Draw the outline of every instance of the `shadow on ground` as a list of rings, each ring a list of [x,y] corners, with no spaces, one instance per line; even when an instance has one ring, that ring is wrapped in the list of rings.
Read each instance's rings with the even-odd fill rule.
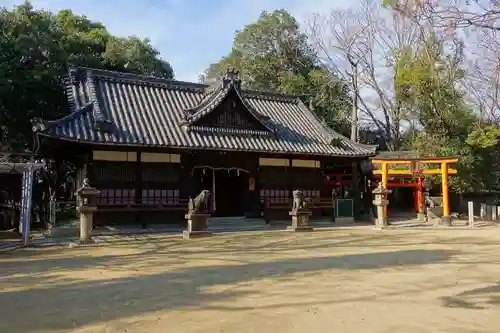
[[[15,331],[28,333],[42,330],[67,330],[86,325],[163,310],[171,310],[189,307],[199,307],[214,301],[236,299],[244,296],[257,297],[254,292],[228,288],[224,291],[209,293],[203,292],[209,287],[219,285],[230,285],[243,282],[271,278],[286,278],[296,273],[309,274],[330,269],[351,270],[379,269],[388,267],[438,264],[449,260],[456,252],[440,250],[405,250],[375,253],[323,257],[319,258],[301,258],[223,266],[203,266],[171,271],[147,276],[141,275],[116,279],[76,281],[66,285],[36,287],[28,290],[0,292],[0,304],[11,305],[2,309],[2,318],[8,318],[9,322],[2,324],[1,330],[7,332]],[[57,265],[69,269],[74,265],[83,266],[89,265],[95,266],[112,258],[107,256],[74,258],[62,261],[58,258]],[[43,312],[44,322],[29,320],[30,313]],[[22,264],[28,266],[33,265],[33,272],[36,272],[37,263],[35,259]],[[59,316],[64,316],[65,320],[58,320]]]
[[[474,309],[483,310],[490,307],[500,307],[500,283],[496,283],[496,284],[485,287],[468,290],[460,293],[454,296],[444,297],[440,299],[443,301],[444,306],[454,308]]]

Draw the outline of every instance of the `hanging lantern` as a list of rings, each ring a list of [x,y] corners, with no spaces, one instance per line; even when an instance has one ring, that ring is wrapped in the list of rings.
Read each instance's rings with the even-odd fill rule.
[[[204,176],[206,173],[206,172],[205,168],[203,168],[202,173]]]
[[[238,178],[240,175],[240,171],[241,170],[237,169],[237,174]]]

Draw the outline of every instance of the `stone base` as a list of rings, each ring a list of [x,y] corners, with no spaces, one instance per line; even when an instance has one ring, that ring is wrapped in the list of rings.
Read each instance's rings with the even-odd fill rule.
[[[289,212],[289,214],[292,218],[292,224],[289,228],[288,226],[287,229],[297,231],[312,231],[312,226],[310,221],[310,217],[312,214],[312,212],[303,210],[305,211],[295,211]]]
[[[335,217],[335,223],[339,223],[337,222],[344,223],[354,223],[355,221],[354,217]]]
[[[212,232],[204,230],[205,231],[193,231],[183,230],[182,237],[185,239],[198,238],[211,236],[212,234]]]
[[[382,231],[380,230],[385,230],[388,228],[385,226],[380,226],[376,225],[373,229],[373,230]]]
[[[314,228],[311,226],[295,226],[297,227],[291,226],[287,226],[287,230],[295,232],[310,232],[314,231]]]
[[[208,227],[208,222],[207,224],[208,219],[210,216],[210,214],[196,214],[192,213],[190,214],[186,214],[185,217],[187,221],[187,231],[191,232],[196,231],[205,231]]]
[[[451,217],[449,216],[443,216],[442,219],[442,224],[445,226],[451,226]]]
[[[86,239],[79,239],[79,240],[75,242],[70,244],[69,247],[71,248],[78,247],[89,246],[97,244],[95,240],[93,238],[90,238]]]
[[[389,225],[387,217],[384,217],[381,221],[379,218],[375,219],[375,229],[377,230],[381,230],[387,228]]]
[[[417,220],[423,222],[425,221],[425,213],[417,213]]]

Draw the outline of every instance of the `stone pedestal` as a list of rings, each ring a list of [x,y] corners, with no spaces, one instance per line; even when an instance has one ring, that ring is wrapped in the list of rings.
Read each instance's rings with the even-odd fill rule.
[[[93,244],[94,242],[92,238],[93,219],[93,215],[97,207],[86,207],[81,209],[80,210],[80,237],[78,243],[81,244]]]
[[[187,229],[183,231],[183,238],[186,239],[202,237],[210,236],[212,233],[206,229],[208,229],[208,219],[210,216],[210,214],[198,213],[189,213],[184,216],[187,221]]]
[[[451,217],[449,216],[442,216],[442,219],[441,220],[443,225],[448,227],[452,226],[451,219]],[[439,221],[438,218],[437,221]]]
[[[383,186],[381,182],[378,187],[371,192],[374,196],[373,204],[376,206],[377,212],[377,217],[375,223],[375,229],[385,229],[388,225],[388,220],[384,213],[387,206],[388,206],[389,202],[386,198],[388,194],[392,193],[392,190],[386,190]]]
[[[306,232],[313,231],[313,228],[311,224],[310,217],[312,216],[312,212],[307,210],[300,210],[296,211],[292,211],[288,213],[292,218],[292,225],[287,227],[288,230],[291,230],[297,232]]]
[[[373,202],[377,209],[377,217],[375,223],[375,227],[378,229],[383,229],[387,227],[388,225],[388,220],[386,216],[384,216],[384,212],[385,208],[388,204],[388,200],[380,199],[378,200],[374,200]]]

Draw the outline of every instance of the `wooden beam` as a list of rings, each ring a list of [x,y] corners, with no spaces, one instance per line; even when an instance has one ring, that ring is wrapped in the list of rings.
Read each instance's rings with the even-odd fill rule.
[[[432,159],[403,159],[399,160],[381,159],[373,159],[371,160],[372,164],[410,164],[415,162],[423,164],[440,164],[445,163],[449,164],[458,163],[458,158],[434,158]]]
[[[419,173],[415,173],[411,170],[406,170],[390,169],[392,170],[388,170],[388,175],[416,175]],[[441,169],[428,169],[426,170],[422,170],[422,174],[425,175],[434,175],[441,174]],[[457,174],[457,170],[455,169],[448,169],[448,174],[451,175],[455,175]],[[381,175],[383,174],[382,170],[373,170],[373,174],[376,175]]]

